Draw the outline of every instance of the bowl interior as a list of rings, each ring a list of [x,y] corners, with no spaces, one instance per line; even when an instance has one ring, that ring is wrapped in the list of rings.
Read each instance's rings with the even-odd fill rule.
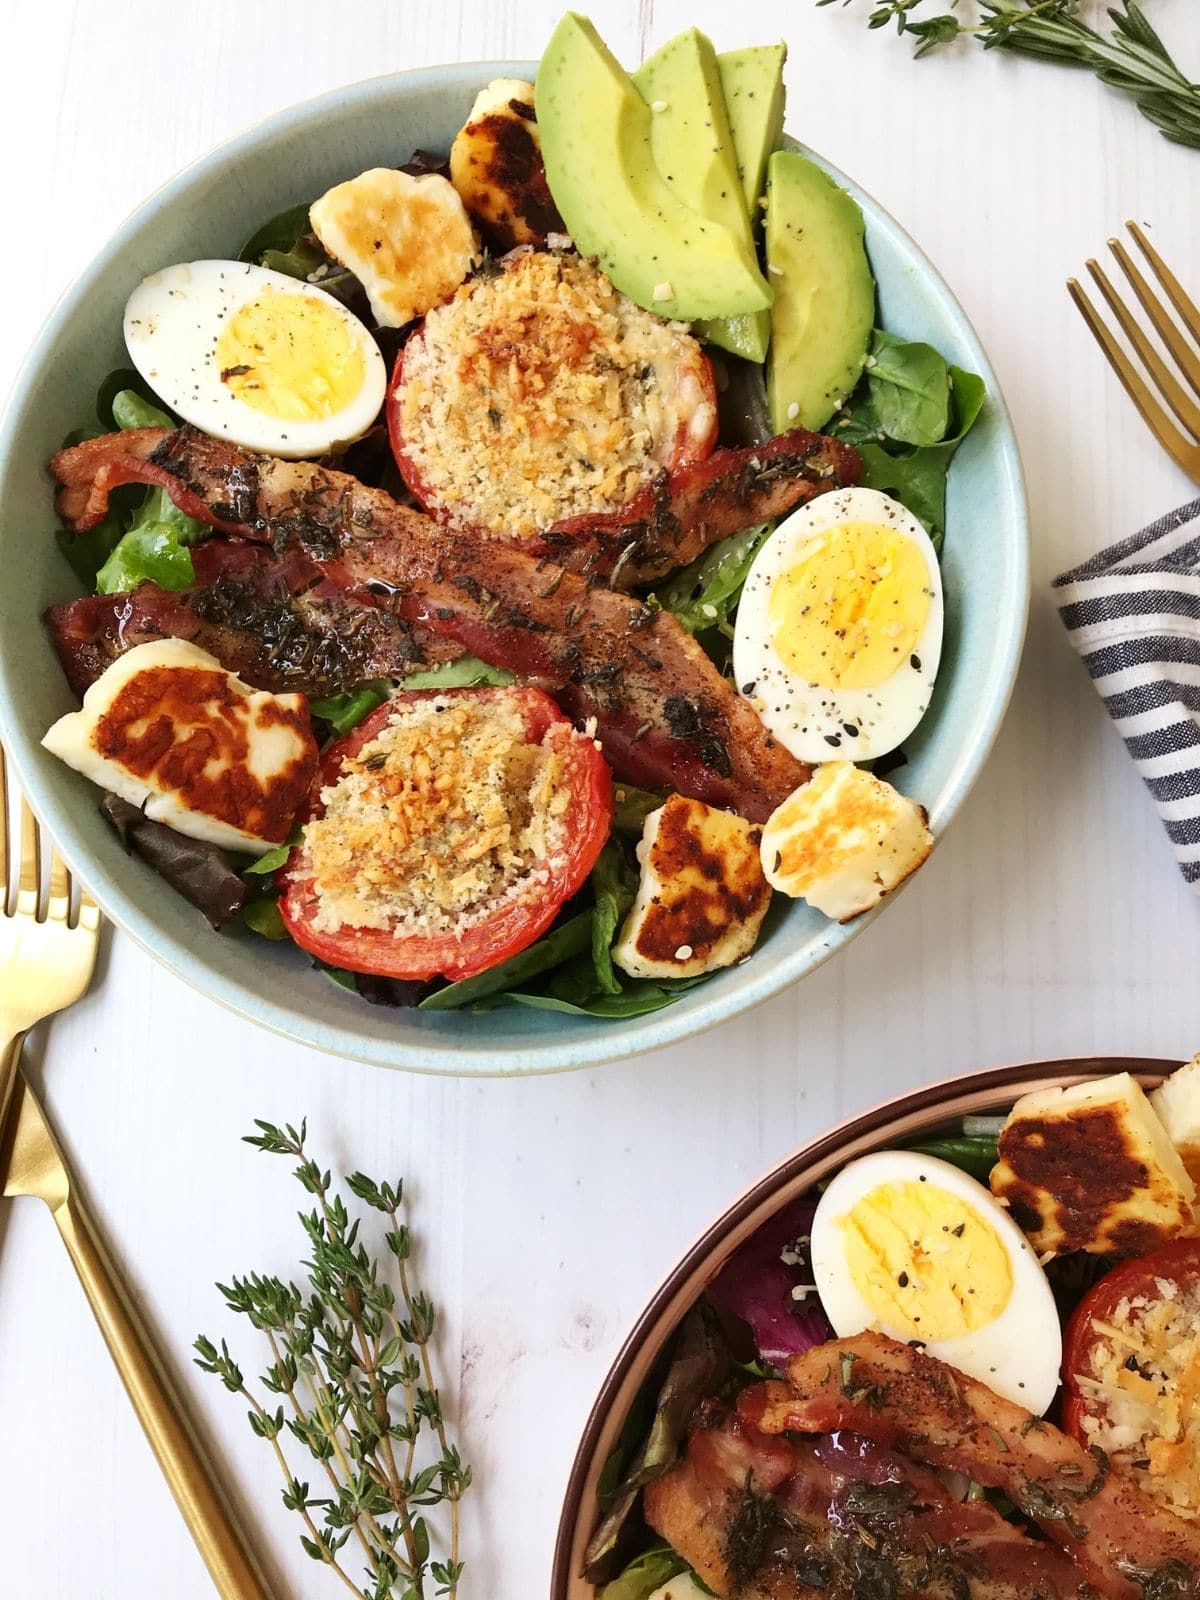
[[[783,1206],[804,1194],[851,1159],[928,1134],[967,1115],[1004,1114],[1022,1094],[1129,1071],[1149,1091],[1180,1063],[1161,1059],[1116,1057],[1070,1059],[1019,1064],[930,1085],[875,1107],[835,1127],[792,1154],[734,1200],[728,1209],[700,1236],[656,1292],[625,1341],[603,1383],[586,1424],[569,1477],[558,1531],[549,1600],[595,1600],[595,1589],[581,1577],[582,1556],[596,1521],[596,1490],[602,1468],[617,1440],[623,1421],[683,1317],[734,1251]]]
[[[0,587],[0,729],[31,803],[111,918],[181,977],[248,1017],[310,1045],[380,1064],[461,1074],[553,1070],[631,1054],[694,1034],[764,999],[822,963],[866,925],[868,917],[839,928],[802,905],[777,909],[756,955],[646,1019],[604,1022],[512,1007],[481,1016],[391,1011],[365,1005],[312,971],[295,950],[243,933],[208,934],[198,914],[125,853],[98,814],[94,788],[39,749],[41,735],[73,702],[39,619],[46,606],[78,594],[78,586],[51,534],[54,518],[44,464],[71,428],[91,421],[92,396],[107,370],[127,363],[120,332],[124,301],[141,277],[170,262],[233,253],[265,218],[370,165],[395,164],[418,146],[446,150],[481,84],[496,75],[530,76],[530,62],[432,68],[368,81],[284,112],[206,156],[154,195],[127,221],[53,312],[15,386],[0,432],[0,564],[10,578]],[[980,769],[1006,707],[1023,639],[1028,593],[1026,516],[1017,452],[996,379],[964,315],[935,271],[891,218],[836,171],[863,206],[884,323],[903,335],[927,340],[987,381],[990,403],[956,459],[950,485],[944,575],[948,605],[944,665],[932,709],[907,749],[909,761],[895,781],[927,806],[935,833],[945,828]]]

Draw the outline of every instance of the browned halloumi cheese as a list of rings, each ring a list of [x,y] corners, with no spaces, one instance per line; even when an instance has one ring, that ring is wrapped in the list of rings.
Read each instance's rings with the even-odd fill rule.
[[[564,225],[551,196],[541,153],[540,135],[536,119],[533,83],[515,79],[496,79],[479,92],[466,123],[454,139],[450,153],[450,177],[466,207],[495,250],[504,252],[523,244],[544,245],[551,234],[564,234]]]
[[[43,745],[85,776],[145,811],[147,817],[221,848],[258,853],[286,840],[316,774],[318,753],[304,696],[252,690],[208,653],[181,639],[164,639],[140,644],[117,658],[87,690],[80,710],[61,717],[46,734]]]
[[[1013,1216],[1041,1256],[1080,1251],[1103,1255],[1141,1255],[1174,1238],[1191,1225],[1195,1187],[1153,1107],[1135,1079],[1125,1072],[1099,1081],[1025,1095],[1013,1108],[999,1138],[999,1161],[990,1176],[991,1191],[1009,1206]]]
[[[625,972],[638,977],[694,977],[735,963],[752,951],[772,895],[759,861],[760,830],[743,818],[675,794],[647,817],[638,851],[642,871],[637,896],[613,949],[613,959]]]
[[[1200,1054],[1174,1072],[1148,1097],[1194,1182],[1200,1185]]]

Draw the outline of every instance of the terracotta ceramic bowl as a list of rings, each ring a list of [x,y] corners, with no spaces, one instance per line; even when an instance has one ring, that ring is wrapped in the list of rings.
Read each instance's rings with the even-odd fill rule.
[[[597,1518],[596,1488],[601,1469],[615,1443],[626,1414],[680,1322],[733,1252],[778,1210],[851,1160],[877,1149],[928,1136],[968,1115],[1004,1114],[1021,1094],[1130,1071],[1149,1090],[1180,1063],[1160,1059],[1129,1057],[1083,1057],[1013,1065],[936,1083],[883,1103],[841,1123],[786,1158],[743,1194],[702,1234],[655,1293],[623,1345],[603,1383],[586,1424],[569,1477],[558,1531],[549,1600],[594,1600],[595,1590],[581,1575],[583,1553]]]

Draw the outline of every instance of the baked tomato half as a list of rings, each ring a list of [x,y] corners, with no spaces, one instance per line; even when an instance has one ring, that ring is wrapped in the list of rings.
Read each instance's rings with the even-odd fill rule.
[[[545,692],[530,686],[398,693],[325,751],[300,842],[278,875],[281,918],[295,942],[320,960],[349,970],[400,979],[466,978],[495,966],[533,942],[553,921],[561,905],[583,885],[611,829],[612,776],[593,738],[577,731]]]
[[[1064,1342],[1063,1379],[1063,1427],[1085,1446],[1102,1448],[1118,1468],[1130,1471],[1153,1497],[1191,1517],[1200,1514],[1200,1238],[1181,1238],[1145,1256],[1120,1263],[1083,1297],[1069,1321]]]
[[[717,400],[712,365],[691,332],[641,309],[619,294],[594,264],[570,254],[522,249],[505,258],[498,273],[477,277],[448,304],[434,309],[410,336],[395,363],[386,408],[392,450],[405,483],[429,515],[504,538],[529,538],[570,517],[619,512],[663,470],[671,472],[711,454],[717,436]]]

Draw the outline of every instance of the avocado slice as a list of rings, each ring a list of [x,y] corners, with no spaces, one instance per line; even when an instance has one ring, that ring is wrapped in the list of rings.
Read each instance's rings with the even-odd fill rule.
[[[785,100],[783,69],[788,51],[785,42],[720,53],[717,57],[725,103],[748,214],[753,224],[757,223],[768,157],[780,146],[783,131]]]
[[[718,58],[710,40],[694,26],[672,38],[631,75],[633,83],[651,109],[651,151],[657,167],[678,200],[711,221],[727,227],[751,255],[755,249],[749,213],[744,201],[733,138],[726,110]],[[705,340],[759,364],[765,359],[770,327],[766,310],[753,314],[701,321],[696,330]]]
[[[536,98],[543,156],[551,192],[571,236],[583,254],[595,257],[614,285],[640,305],[663,316],[691,321],[768,309],[773,297],[751,247],[724,225],[706,220],[677,198],[655,164],[651,148],[652,112],[586,17],[568,11],[551,36],[537,73]]]
[[[771,423],[776,434],[794,425],[820,430],[855,386],[862,372],[874,322],[875,286],[864,245],[864,220],[858,204],[813,162],[789,150],[772,153],[767,164],[766,254],[775,289],[767,383]]]

